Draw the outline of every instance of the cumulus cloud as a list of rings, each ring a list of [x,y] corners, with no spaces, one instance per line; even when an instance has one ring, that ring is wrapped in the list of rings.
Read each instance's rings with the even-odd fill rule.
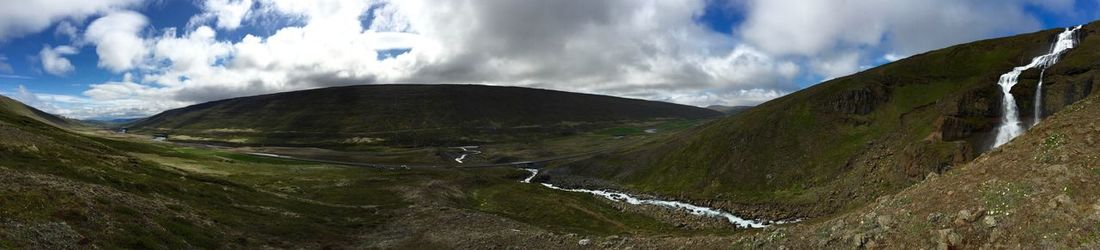
[[[766,54],[750,46],[738,45],[730,37],[713,32],[694,21],[707,1],[700,0],[673,2],[654,0],[639,1],[631,0],[598,1],[576,0],[552,1],[438,1],[418,0],[382,1],[371,4],[361,1],[297,1],[264,0],[234,16],[278,15],[303,19],[303,25],[283,28],[266,37],[247,35],[239,41],[216,41],[215,30],[202,25],[183,35],[172,29],[143,43],[151,46],[148,52],[117,53],[99,48],[102,66],[117,71],[129,69],[144,55],[152,55],[149,64],[162,66],[145,71],[141,81],[113,82],[95,85],[85,94],[101,101],[146,96],[192,103],[246,95],[331,86],[378,83],[475,83],[527,86],[655,99],[702,105],[722,102],[715,98],[738,98],[723,103],[754,104],[775,96],[750,93],[786,93],[797,88],[792,80],[801,71],[796,64]],[[114,13],[100,20],[141,24],[112,34],[133,39],[143,22],[119,21]],[[209,8],[197,18],[219,14],[218,8]],[[88,29],[89,34],[100,32],[95,21]],[[144,48],[131,40],[127,49]],[[402,51],[395,55],[387,54],[396,49]],[[362,26],[366,17],[370,26]]]
[[[0,73],[9,74],[14,73],[12,66],[7,62],[7,57],[3,55],[0,55]]]
[[[808,76],[826,79],[846,75],[883,60],[893,60],[951,44],[1036,29],[1040,22],[1025,11],[1025,6],[1058,13],[1072,13],[1073,0],[1011,0],[1007,2],[924,0],[875,1],[871,0],[731,0],[732,10],[743,11],[744,22],[735,25],[733,35],[718,33],[698,22],[711,0],[567,0],[543,1],[479,0],[317,0],[214,0],[199,2],[202,12],[194,16],[185,29],[146,30],[148,20],[136,11],[113,11],[89,24],[82,39],[96,46],[100,67],[117,73],[129,72],[123,80],[91,85],[80,101],[118,104],[125,112],[104,108],[99,111],[132,114],[233,97],[330,86],[381,83],[473,83],[526,86],[650,99],[697,105],[754,105],[798,90],[795,80]],[[268,19],[295,20],[267,35],[247,34],[235,40],[218,40],[218,32],[235,30]],[[155,103],[139,109],[132,102]]]
[[[860,64],[860,55],[862,54],[857,51],[846,51],[848,52],[831,53],[826,56],[820,56],[810,61],[810,68],[824,79],[831,79],[851,74],[862,68]]]
[[[149,22],[143,14],[131,11],[117,11],[95,20],[86,28],[85,39],[96,46],[96,51],[99,58],[99,66],[117,73],[131,69],[140,64],[148,52],[146,42],[139,34]]]
[[[1035,30],[1041,26],[1040,21],[1026,10],[1027,6],[1058,13],[1072,12],[1074,0],[1039,1],[1035,0],[982,1],[924,0],[883,1],[868,0],[751,0],[744,3],[747,15],[745,21],[738,28],[746,42],[772,55],[805,57],[814,61],[811,66],[815,73],[831,78],[852,73],[860,68],[860,62],[881,58],[884,51],[887,60],[902,58],[906,56],[950,45],[1006,34],[1011,34]],[[838,55],[834,51],[846,51]]]
[[[14,93],[0,93],[8,96],[23,103],[49,113],[66,117],[78,119],[104,119],[145,117],[168,108],[177,107],[183,103],[166,100],[128,99],[100,100],[82,96],[36,93],[22,85],[18,85]]]
[[[191,26],[195,26],[206,23],[211,21],[215,21],[216,27],[221,29],[232,30],[239,28],[242,22],[248,15],[254,4],[253,0],[210,0],[203,2],[202,8],[204,12],[193,17],[190,22]]]
[[[46,46],[39,52],[39,57],[44,71],[49,74],[57,76],[63,76],[73,72],[75,68],[68,59],[64,58],[65,55],[73,55],[78,53],[76,48],[69,46],[60,46],[52,48],[50,46]]]
[[[64,37],[70,40],[75,40],[79,39],[79,30],[72,22],[66,21],[61,21],[55,28],[55,36]]]
[[[142,2],[138,0],[36,0],[34,1],[5,1],[0,11],[0,41],[23,35],[39,32],[47,28],[54,22],[65,19],[82,19],[92,15],[123,7],[133,6]]]

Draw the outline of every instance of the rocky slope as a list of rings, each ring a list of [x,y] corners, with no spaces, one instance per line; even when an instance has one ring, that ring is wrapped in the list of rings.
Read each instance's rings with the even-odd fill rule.
[[[1027,64],[1034,57],[1047,52],[1061,28],[954,46],[914,56],[849,76],[828,81],[758,106],[733,117],[723,119],[675,136],[665,141],[631,148],[562,166],[547,172],[550,179],[595,178],[609,180],[629,189],[712,205],[764,217],[786,218],[819,216],[857,207],[882,195],[893,193],[920,180],[929,173],[941,173],[971,160],[989,147],[990,133],[1000,123],[1002,94],[996,84],[999,76],[1016,66]],[[1044,109],[1051,113],[1092,93],[1092,83],[1100,74],[1100,36],[1094,35],[1100,28],[1100,22],[1082,28],[1079,46],[1064,56],[1062,61],[1047,71]],[[1038,80],[1038,70],[1025,71],[1014,92],[1017,100],[1031,100]],[[1032,101],[1019,101],[1020,110],[1029,110]],[[1030,111],[1021,116],[1030,117]]]
[[[471,143],[479,141],[495,141],[534,136],[574,133],[578,130],[606,127],[606,123],[660,119],[695,119],[717,117],[719,112],[696,107],[660,102],[527,88],[472,85],[366,85],[309,90],[221,100],[168,111],[130,125],[137,131],[162,131],[199,137],[236,138],[253,144],[338,143],[349,141],[412,146]]]
[[[1100,139],[1100,95],[1093,96],[1067,107],[1015,140],[943,175],[930,173],[919,183],[896,194],[882,197],[866,206],[846,214],[817,220],[790,227],[773,229],[736,239],[740,247],[773,249],[778,248],[802,249],[828,247],[882,249],[965,249],[988,248],[1055,249],[1083,248],[1090,249],[1100,247]]]

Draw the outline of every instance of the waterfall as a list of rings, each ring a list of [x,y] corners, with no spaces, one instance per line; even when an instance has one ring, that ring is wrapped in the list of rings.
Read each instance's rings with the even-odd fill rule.
[[[1016,67],[1011,71],[1001,75],[998,84],[1001,88],[1004,95],[1002,106],[1004,115],[1002,119],[1002,123],[997,129],[996,139],[994,143],[994,147],[999,147],[1023,133],[1023,128],[1020,120],[1015,98],[1011,93],[1012,87],[1016,85],[1019,75],[1024,71],[1035,68],[1045,69],[1055,64],[1061,55],[1076,45],[1075,33],[1082,27],[1080,25],[1073,28],[1067,28],[1064,32],[1060,33],[1051,50],[1048,54],[1043,55],[1033,58],[1029,64],[1022,66]],[[1037,95],[1037,103],[1041,103],[1041,95]]]
[[[1051,49],[1051,53],[1063,53],[1067,50],[1075,47],[1077,42],[1076,31],[1082,27],[1078,26],[1059,34],[1058,40]],[[1041,72],[1035,95],[1034,117],[1032,126],[1036,125],[1042,118],[1042,97],[1043,77],[1045,73],[1045,67]],[[1045,65],[1047,67],[1051,66],[1057,61],[1059,56],[1055,56],[1049,64]]]
[[[1045,73],[1045,68],[1040,73],[1040,77],[1038,83],[1035,93],[1034,110],[1033,114],[1034,114],[1032,125],[1032,127],[1038,124],[1041,119],[1042,111],[1042,95],[1043,77]]]

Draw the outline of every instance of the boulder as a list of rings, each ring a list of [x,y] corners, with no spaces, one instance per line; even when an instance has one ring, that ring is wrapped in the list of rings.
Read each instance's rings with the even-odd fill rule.
[[[994,216],[986,216],[985,218],[984,216],[983,223],[984,225],[989,228],[993,228],[997,226],[997,222]]]

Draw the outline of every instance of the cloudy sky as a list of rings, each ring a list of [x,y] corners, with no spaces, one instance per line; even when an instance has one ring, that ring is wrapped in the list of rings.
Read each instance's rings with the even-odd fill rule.
[[[45,0],[0,0],[0,92],[46,111],[74,118],[121,118],[146,116],[168,109],[225,98],[331,86],[400,83],[465,83],[524,86],[666,101],[694,105],[754,105],[834,77],[845,75],[922,52],[958,43],[1085,23],[1100,16],[1097,0],[529,0]]]

